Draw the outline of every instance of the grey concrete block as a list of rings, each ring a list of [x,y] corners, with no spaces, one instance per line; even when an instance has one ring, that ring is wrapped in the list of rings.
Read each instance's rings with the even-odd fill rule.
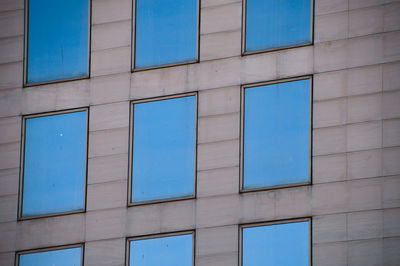
[[[347,125],[347,151],[356,151],[363,150],[380,148],[382,145],[382,124],[381,121],[369,122],[357,124]]]
[[[311,74],[313,70],[314,55],[313,48],[309,46],[310,47],[303,47],[295,49],[284,50],[277,52],[277,78],[286,78]]]
[[[21,114],[21,96],[22,90],[20,89],[10,89],[12,90],[7,90],[1,91],[0,89],[0,117],[15,116]]]
[[[235,139],[239,139],[240,123],[240,113],[233,113],[231,114],[219,115],[199,118],[198,123],[198,143],[204,143],[220,141]]]
[[[348,105],[347,114],[348,123],[352,123],[370,121],[377,120],[381,119],[381,115],[382,105],[381,107],[382,99],[382,94],[374,94],[372,95],[366,95],[353,97],[349,97],[347,101]]]
[[[119,180],[126,180],[128,171],[128,154],[119,154],[107,156],[90,158],[88,162],[88,184],[92,184],[101,183]]]
[[[346,214],[334,214],[332,215],[317,216],[313,218],[313,239],[312,243],[314,244],[334,242],[343,241],[347,241],[347,221]]]
[[[368,7],[382,4],[384,2],[381,0],[349,0],[349,9],[357,9],[364,8]]]
[[[2,51],[0,54],[0,63],[7,63],[21,61],[23,60],[23,50],[24,40],[22,36],[17,37],[2,39],[0,41],[0,50]]]
[[[347,94],[348,75],[348,71],[344,70],[340,70],[342,71],[338,71],[316,74],[314,75],[313,86],[313,96],[314,100],[325,100],[334,98],[345,97]]]
[[[393,118],[399,118],[400,116],[400,103],[399,105],[400,99],[400,91],[392,91],[394,92],[389,92],[383,93],[382,100],[382,118],[386,119]]]
[[[92,4],[92,24],[98,24],[117,21],[130,20],[132,12],[132,1],[126,0],[94,0]]]
[[[313,156],[321,155],[325,155],[344,152],[346,149],[346,127],[330,127],[328,128],[321,128],[313,130]]]
[[[238,252],[238,228],[237,224],[232,226],[228,226],[200,229],[196,231],[196,256],[207,256],[225,253],[229,253]]]
[[[20,141],[21,131],[21,117],[17,116],[14,117],[0,118],[0,143],[4,143],[15,142]]]
[[[392,209],[384,210],[383,213],[383,231],[384,237],[399,237],[400,235],[400,208],[395,208],[397,209]]]
[[[311,186],[304,186],[298,187],[290,188],[275,192],[275,200],[274,204],[276,209],[275,211],[276,219],[284,219],[291,218],[304,217],[311,216],[312,212],[312,190]]]
[[[387,62],[391,62],[400,60],[400,35],[399,31],[393,31],[395,32],[385,33],[383,36],[383,51],[384,61]]]
[[[122,207],[126,206],[127,194],[126,196],[127,186],[127,180],[121,180],[123,181],[110,182],[98,184],[92,184],[87,186],[87,211],[95,210]]]
[[[219,168],[239,166],[239,140],[230,140],[228,141],[224,141],[212,143],[202,144],[198,144],[197,167],[198,171],[202,170],[206,170]]]
[[[12,169],[0,170],[0,196],[10,195],[14,195],[18,194],[19,176],[19,168],[14,168]]]
[[[317,16],[315,18],[315,42],[320,42],[336,40],[344,39],[348,37],[349,19],[348,21],[349,16],[347,11],[342,12]]]
[[[17,88],[22,86],[23,80],[23,63],[21,62],[15,62],[17,63],[0,64],[0,90],[12,88]]]
[[[371,35],[363,37],[349,39],[347,49],[348,64],[346,65],[349,67],[356,67],[366,65],[370,65],[380,63],[383,61],[383,57],[384,41],[382,35]]]
[[[388,266],[397,266],[399,261],[400,261],[400,254],[399,250],[400,242],[400,238],[385,238],[383,241],[383,265]]]
[[[120,128],[118,129],[107,130],[92,132],[89,133],[89,158],[101,156],[126,153],[128,152],[129,128]]]
[[[108,129],[128,127],[129,125],[129,119],[130,103],[127,101],[123,102],[109,104],[97,105],[91,107],[90,112],[90,120],[89,131],[95,131]]]
[[[359,212],[351,213],[347,214],[347,232],[349,240],[355,240],[375,238],[379,238],[383,237],[383,212],[379,210],[375,211]]]
[[[131,42],[131,20],[127,20],[125,21],[119,21],[111,23],[107,23],[98,25],[93,25],[92,30],[92,41],[91,45],[92,51],[108,49],[122,47],[130,46]]]
[[[94,51],[92,52],[91,63],[91,76],[96,76],[119,73],[128,72],[131,70],[131,50],[130,45],[126,47],[122,47],[104,50]]]
[[[347,158],[346,154],[337,154],[333,155],[321,156],[313,157],[313,184],[320,183],[325,183],[338,181],[342,181],[346,179],[347,169],[346,170],[347,164]]]
[[[0,211],[1,209],[0,218],[0,223],[14,221],[18,220],[17,219],[18,199],[18,194],[13,194],[15,195],[4,196],[0,197]]]
[[[241,23],[242,7],[241,3],[233,3],[220,6],[204,8],[201,9],[201,18],[200,33],[205,34],[217,32],[241,30]]]
[[[210,34],[202,35],[200,39],[200,57],[202,61],[215,59],[224,58],[235,56],[241,56],[241,31],[230,31],[228,32],[221,32]]]
[[[22,9],[24,8],[24,1],[22,0],[2,0],[4,1],[0,2],[0,11],[8,11]]]
[[[89,87],[90,79],[85,79],[83,80],[79,80],[67,83],[60,83],[56,85],[57,89],[56,106],[57,110],[62,110],[71,108],[84,107],[88,106],[90,102],[90,85]]]
[[[313,265],[336,266],[347,266],[347,242],[335,242],[333,243],[324,243],[313,245]]]
[[[348,45],[348,41],[344,40],[337,41],[318,43],[314,44],[314,69],[316,73],[341,69],[346,67],[348,61],[348,57],[347,53],[349,49]]]
[[[197,199],[196,204],[196,228],[202,228],[220,226],[237,224],[238,220],[239,208],[240,205],[239,200],[239,195],[230,195],[228,196],[215,197],[205,198],[201,198]]]
[[[12,251],[13,253],[16,249],[16,241],[17,233],[16,235],[17,222],[10,222],[6,223],[2,223],[0,227],[0,239],[2,239],[2,241],[0,241],[0,252],[7,252]]]
[[[375,150],[371,150],[356,152],[348,153],[347,176],[348,179],[355,179],[364,178],[377,177],[382,174],[382,152],[379,148]]]
[[[396,146],[400,146],[400,119],[395,119],[397,120],[387,120],[383,121],[383,146],[386,147]]]
[[[400,207],[400,176],[395,176],[393,177],[386,177],[383,182],[383,193],[382,204],[384,208],[389,208]]]
[[[201,7],[205,8],[206,7],[216,6],[228,4],[233,3],[241,2],[241,0],[201,0]]]
[[[384,64],[383,67],[383,90],[386,91],[400,90],[400,63],[392,63],[390,64]]]
[[[369,8],[359,9],[349,11],[349,37],[353,37],[377,33],[383,31],[383,20],[384,10],[383,6],[377,6]]]
[[[259,82],[263,82],[271,80],[277,79],[277,72],[278,64],[277,53],[260,53],[262,54],[257,54],[246,56],[241,58],[241,79],[240,77],[241,84],[245,84]]]
[[[198,105],[198,116],[200,117],[204,116],[217,115],[231,113],[240,112],[240,86],[235,86],[233,87],[228,87],[209,90],[201,91],[199,92]]]
[[[21,10],[17,10],[5,12],[0,14],[0,25],[2,25],[1,29],[0,30],[0,38],[19,36],[23,35],[24,33],[24,11],[23,9]]]
[[[345,182],[335,182],[337,183],[317,184],[312,186],[312,200],[313,212],[312,210],[313,215],[331,214],[333,213],[342,212],[347,209],[348,199],[348,188]]]
[[[101,266],[120,265],[124,264],[125,250],[125,238],[120,238],[118,239],[106,240],[90,242],[85,243],[85,254],[84,258],[85,260],[84,264],[87,266]]]
[[[14,266],[15,264],[14,259],[15,261],[15,253],[13,252],[10,252],[6,253],[0,253],[0,262],[5,266]]]
[[[160,208],[161,215],[161,232],[168,232],[175,231],[190,230],[195,228],[196,218],[195,204],[194,200],[182,200],[184,201],[169,202],[162,204]]]
[[[326,14],[330,13],[334,13],[347,10],[348,8],[348,0],[317,0],[319,1],[315,1],[315,11],[316,15]]]
[[[332,126],[342,125],[346,123],[347,117],[347,98],[342,98],[338,99],[323,101],[314,102],[313,107],[313,127],[316,128]]]
[[[20,143],[18,142],[13,142],[15,143],[4,144],[0,144],[0,169],[4,169],[15,168],[19,167],[20,155]]]
[[[270,221],[276,219],[276,213],[275,202],[279,200],[281,194],[282,194],[280,190],[272,190],[270,191],[262,191],[254,193],[246,193],[240,194],[240,217],[239,222],[240,224],[249,223]]]
[[[131,73],[126,73],[124,74],[118,74],[114,75],[91,78],[90,87],[90,98],[91,104],[99,104],[115,102],[123,101],[129,99],[130,87],[130,81]]]
[[[353,241],[348,243],[348,265],[352,265],[375,266],[382,265],[383,257],[383,239],[373,239],[371,240],[367,240]]]
[[[126,233],[126,216],[127,208],[122,208],[120,209],[116,209],[100,211],[91,211],[86,214],[86,228],[84,236],[86,241],[102,240],[109,239],[125,237]]]
[[[399,30],[400,28],[400,19],[398,15],[400,12],[400,3],[396,2],[398,3],[392,3],[384,6],[384,31],[390,31]]]
[[[400,174],[400,163],[399,165],[400,157],[400,148],[396,147],[397,148],[388,148],[384,149],[382,154],[383,164],[383,174],[386,175],[393,175]]]
[[[136,206],[128,208],[127,213],[126,232],[127,236],[136,236],[148,234],[156,234],[161,232],[161,204],[150,204],[146,205]]]
[[[206,266],[210,265],[217,266],[224,266],[228,265],[233,266],[237,266],[238,264],[238,253],[229,253],[225,254],[219,254],[208,256],[196,256],[196,258],[195,262],[197,266]]]
[[[350,211],[356,211],[365,210],[378,209],[382,208],[382,201],[381,203],[382,195],[382,183],[379,177],[374,179],[369,179],[353,181],[348,181],[348,200],[347,209]]]
[[[348,70],[348,95],[356,95],[373,93],[382,91],[382,82],[384,82],[382,76],[382,65],[375,65],[373,66],[369,66],[365,67],[355,68]]]
[[[17,228],[16,247],[17,250],[31,249],[69,244],[74,243],[84,242],[85,222],[85,214],[74,214],[72,215],[67,215],[40,219],[28,220],[18,224]]]
[[[229,168],[224,168],[211,170],[201,171],[197,173],[197,197],[206,197],[220,195],[225,195],[238,193],[239,187],[239,167],[231,167]]]
[[[28,114],[44,112],[53,111],[56,109],[57,93],[57,84],[52,84],[54,85],[28,88],[25,88],[21,97],[22,101],[22,110],[23,114]]]

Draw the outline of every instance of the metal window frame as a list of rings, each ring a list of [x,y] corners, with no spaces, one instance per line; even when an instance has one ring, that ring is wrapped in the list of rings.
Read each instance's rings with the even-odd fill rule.
[[[201,0],[197,0],[197,23],[196,27],[197,31],[196,36],[196,59],[192,60],[185,61],[165,64],[153,66],[138,68],[135,67],[136,42],[136,5],[137,0],[133,0],[132,7],[132,11],[131,40],[131,72],[137,72],[156,69],[167,68],[171,67],[200,63],[200,20]]]
[[[313,75],[308,75],[299,77],[283,79],[271,81],[254,83],[251,84],[241,85],[240,96],[240,102],[241,100],[240,109],[240,164],[239,193],[245,193],[250,192],[271,190],[278,189],[295,187],[312,185],[312,145],[313,137],[312,139],[313,129]],[[264,186],[255,188],[245,189],[243,187],[244,171],[244,119],[245,105],[244,101],[245,95],[245,89],[250,88],[267,85],[279,84],[294,81],[298,81],[300,80],[309,80],[309,156],[308,154],[309,162],[309,174],[307,182],[294,183],[271,186]]]
[[[198,133],[198,92],[191,92],[189,93],[177,94],[173,95],[156,97],[144,99],[140,99],[131,101],[130,106],[130,125],[129,136],[128,175],[128,186],[127,205],[128,207],[135,206],[167,202],[194,199],[197,197],[197,155]],[[138,202],[132,202],[132,171],[133,145],[134,104],[158,101],[187,97],[189,96],[195,96],[194,131],[194,140],[193,171],[193,195],[168,198],[153,200]]]
[[[196,258],[195,249],[196,251],[195,246],[196,231],[194,230],[188,230],[184,231],[179,231],[164,233],[155,234],[143,235],[131,237],[127,237],[126,240],[126,248],[125,253],[126,251],[125,261],[125,265],[127,266],[131,266],[129,265],[130,257],[130,243],[131,241],[140,240],[151,239],[167,237],[172,236],[188,235],[191,234],[192,236],[192,266],[196,265],[195,264],[195,256]]]
[[[238,249],[239,253],[238,256],[239,266],[243,266],[243,229],[246,228],[256,227],[267,226],[285,224],[300,222],[304,222],[306,221],[308,222],[308,226],[309,234],[308,232],[309,242],[309,255],[308,253],[309,259],[309,266],[312,266],[312,217],[302,217],[304,218],[299,218],[289,219],[279,220],[264,222],[260,222],[243,224],[239,224],[238,231],[238,240],[239,238]]]
[[[19,266],[19,259],[20,255],[26,254],[37,253],[43,252],[50,251],[60,250],[73,248],[80,247],[81,249],[81,266],[85,265],[84,264],[85,244],[83,243],[78,243],[76,244],[65,245],[59,246],[47,247],[45,248],[33,249],[18,251],[15,252],[15,266]]]
[[[242,26],[241,47],[241,51],[243,56],[248,55],[263,53],[289,49],[302,47],[309,46],[314,44],[314,23],[315,9],[315,5],[314,0],[308,0],[311,1],[310,12],[311,13],[310,18],[310,41],[305,43],[290,45],[282,46],[271,48],[262,49],[254,51],[246,51],[246,22],[247,8],[246,10],[247,4],[247,0],[242,0]]]
[[[78,108],[59,111],[48,112],[28,115],[22,116],[21,135],[20,164],[19,179],[18,204],[18,209],[17,220],[19,221],[35,219],[47,217],[61,216],[70,214],[83,213],[86,211],[87,201],[87,187],[88,157],[89,135],[89,107],[81,107],[83,108]],[[44,117],[48,116],[71,113],[80,112],[85,110],[86,114],[86,127],[85,134],[86,132],[85,149],[84,176],[83,191],[83,208],[79,210],[68,211],[37,215],[29,216],[22,216],[23,193],[24,175],[25,152],[26,120],[30,118]]]
[[[29,0],[25,0],[24,3],[25,6],[24,11],[24,46],[23,51],[24,49],[23,60],[23,87],[32,87],[41,85],[52,84],[71,81],[81,80],[90,78],[91,62],[91,42],[92,20],[92,0],[88,0],[88,30],[87,65],[87,75],[76,77],[69,78],[65,78],[53,80],[42,81],[29,83],[27,81],[28,59],[28,42],[29,22],[28,24],[29,18]]]

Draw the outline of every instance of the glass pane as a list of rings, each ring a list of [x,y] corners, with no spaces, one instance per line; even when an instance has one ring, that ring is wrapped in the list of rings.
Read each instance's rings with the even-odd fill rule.
[[[197,56],[196,54],[197,46],[197,0],[175,0],[171,1],[161,0],[136,0],[135,59],[135,68],[140,68],[149,67],[195,60]]]
[[[310,107],[310,79],[302,80],[245,88],[244,93],[244,130],[243,143],[244,147],[243,164],[243,188],[246,189],[305,182],[309,180],[309,167]]]
[[[132,187],[131,202],[138,202],[170,198],[188,196],[193,195],[194,177],[195,117],[195,96],[177,98],[134,104],[133,121],[133,143],[132,166]]]
[[[81,247],[75,247],[73,248],[61,249],[29,253],[21,254],[19,256],[19,266],[77,266],[81,266]]]
[[[302,221],[304,222],[299,222],[250,227],[242,228],[242,266],[278,266],[276,265],[283,266],[309,266],[309,221]]]
[[[22,216],[31,216],[78,210],[83,209],[83,205],[86,155],[86,111],[67,113],[47,116],[28,118],[25,123],[24,169],[23,187]]]
[[[311,42],[311,0],[246,0],[246,38],[245,51],[252,51],[276,48],[286,46],[302,44]]]
[[[88,60],[88,28],[89,0],[63,0],[59,1],[49,0],[29,0],[28,19],[28,31],[27,36],[28,40],[27,53],[27,83],[42,82],[76,77],[87,76]]]
[[[193,245],[192,234],[184,234],[186,235],[181,235],[135,240],[130,241],[130,253],[129,266],[192,266],[193,254],[192,255]]]

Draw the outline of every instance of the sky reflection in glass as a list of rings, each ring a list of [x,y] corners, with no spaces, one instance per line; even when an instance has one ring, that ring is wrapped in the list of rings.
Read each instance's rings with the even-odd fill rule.
[[[130,249],[129,266],[192,266],[193,254],[193,238],[192,234],[185,234],[183,235],[178,235],[144,239],[132,240],[130,242]]]
[[[310,79],[301,80],[244,88],[244,125],[243,148],[243,189],[249,189],[288,184],[308,182],[310,174],[309,166],[310,134]]]
[[[242,266],[294,266],[309,266],[309,243],[310,239],[309,234],[309,221],[301,221],[303,222],[298,222],[249,227],[242,228]]]
[[[20,254],[19,257],[19,266],[81,266],[81,261],[82,247],[74,247],[72,248],[61,249],[55,250],[41,251],[37,252]]]
[[[194,178],[194,157],[195,135],[195,96],[188,96],[170,99],[139,103],[133,104],[133,120],[132,187],[131,202],[139,202],[189,196],[193,196]]]
[[[43,82],[64,79],[80,77],[88,75],[88,60],[89,0],[64,0],[60,1],[48,0],[29,0],[28,18],[27,47],[27,83]]]
[[[246,0],[246,21],[245,52],[268,49],[272,49],[286,46],[297,45],[311,42],[311,0]]]
[[[136,0],[135,50],[135,68],[144,68],[196,60],[197,56],[197,0]]]
[[[86,111],[75,112],[37,117],[27,118],[25,122],[24,168],[22,203],[22,217],[80,210],[84,209],[83,206],[86,154]]]

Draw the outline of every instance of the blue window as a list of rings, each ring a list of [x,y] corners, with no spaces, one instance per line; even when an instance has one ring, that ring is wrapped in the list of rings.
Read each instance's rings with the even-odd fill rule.
[[[253,189],[303,183],[308,183],[310,178],[310,99],[311,83],[310,78],[250,87],[245,87],[242,95],[243,99],[243,126],[242,143],[243,147],[242,170],[242,189]]]
[[[83,254],[82,245],[66,248],[49,249],[38,251],[22,252],[18,254],[17,259],[18,261],[17,266],[70,266],[79,266],[83,265],[82,260],[83,262],[82,252]]]
[[[192,266],[194,258],[193,253],[194,248],[193,241],[193,233],[186,233],[184,234],[140,238],[129,240],[129,266],[161,266],[159,265],[168,266]]]
[[[241,234],[241,266],[277,266],[275,265],[284,266],[310,266],[310,220],[302,220],[304,221],[289,222],[274,224],[268,224],[253,226],[243,226]]]
[[[245,41],[244,52],[250,52],[276,49],[300,45],[310,44],[312,41],[312,0],[245,0],[244,4],[245,12]]]
[[[89,40],[89,0],[62,0],[58,1],[50,0],[27,0],[27,27],[25,31],[27,40],[26,61],[26,71],[25,84],[41,83],[59,80],[71,79],[88,76]]]
[[[63,113],[56,113],[48,115],[30,116],[24,118],[24,138],[23,155],[22,188],[22,195],[20,213],[20,217],[39,216],[78,211],[84,210],[84,206],[86,171],[86,151],[87,129],[87,110],[83,109],[78,111]]]
[[[198,24],[198,0],[175,0],[171,1],[159,0],[135,0],[135,29],[134,38],[135,44],[134,49],[134,69],[140,69],[187,62],[193,62],[197,60]]]
[[[131,203],[136,203],[194,196],[195,151],[196,139],[195,125],[196,123],[196,94],[182,97],[148,101],[141,101],[134,103],[132,109],[133,124],[131,173]]]

